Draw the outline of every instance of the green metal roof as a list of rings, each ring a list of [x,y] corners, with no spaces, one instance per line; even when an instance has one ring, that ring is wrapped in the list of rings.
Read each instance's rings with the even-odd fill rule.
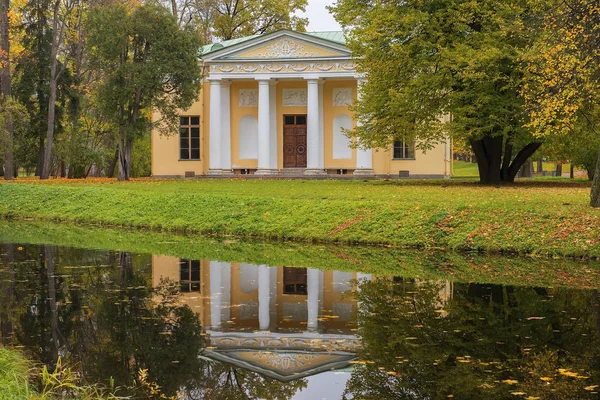
[[[239,38],[211,44],[203,46],[201,54],[204,55],[217,50],[235,45],[249,40],[258,37],[262,35],[252,35],[248,36]],[[313,36],[321,39],[333,42],[339,44],[345,44],[345,39],[344,35],[342,31],[323,31],[321,32],[299,32],[302,34]]]

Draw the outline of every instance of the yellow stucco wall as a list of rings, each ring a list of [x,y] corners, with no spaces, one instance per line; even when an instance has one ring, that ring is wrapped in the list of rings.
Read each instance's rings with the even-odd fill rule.
[[[201,122],[200,134],[201,138],[200,161],[179,160],[179,133],[175,132],[168,136],[163,136],[156,131],[152,132],[152,176],[184,176],[186,171],[192,171],[197,175],[205,174],[209,167],[209,126],[210,84],[204,81],[199,100],[187,110],[181,112],[181,116],[200,116]],[[387,174],[397,177],[400,170],[409,171],[410,175],[434,175],[441,176],[446,173],[445,156],[445,146],[441,144],[426,152],[415,151],[415,160],[393,160],[391,151],[383,149],[373,150],[373,168],[376,174]],[[324,164],[326,169],[354,169],[356,165],[356,149],[352,149],[352,159],[333,159],[333,125],[335,116],[341,114],[352,115],[348,107],[333,106],[333,88],[351,88],[355,100],[357,88],[355,80],[328,79],[324,82],[323,93]],[[251,115],[258,119],[258,107],[239,107],[239,89],[258,89],[258,83],[254,80],[233,80],[230,87],[231,125],[231,160],[233,169],[256,169],[258,164],[258,159],[239,159],[239,137],[240,121],[243,116]],[[278,168],[283,169],[283,116],[290,114],[307,114],[307,107],[282,107],[282,93],[284,89],[300,88],[307,89],[306,80],[296,79],[294,80],[279,80],[276,86],[276,105]]]
[[[210,85],[206,81],[202,87],[198,101],[194,103],[189,109],[181,112],[180,116],[200,116],[200,160],[179,160],[179,132],[177,131],[164,135],[153,129],[151,142],[152,152],[152,176],[184,176],[186,171],[192,171],[197,175],[203,175],[208,169],[209,119],[208,106],[210,97]],[[155,121],[159,119],[160,115],[155,113],[153,117]]]

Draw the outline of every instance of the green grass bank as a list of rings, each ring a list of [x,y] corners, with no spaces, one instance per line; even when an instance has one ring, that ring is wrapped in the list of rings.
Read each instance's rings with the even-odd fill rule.
[[[600,211],[588,206],[589,182],[576,180],[571,182],[525,181],[509,186],[496,187],[484,186],[468,181],[356,181],[194,180],[142,180],[120,183],[111,180],[51,181],[23,180],[0,184],[0,217],[45,220],[126,227],[146,228],[154,230],[327,243],[332,242],[386,245],[400,247],[439,248],[456,250],[577,257],[600,257]]]

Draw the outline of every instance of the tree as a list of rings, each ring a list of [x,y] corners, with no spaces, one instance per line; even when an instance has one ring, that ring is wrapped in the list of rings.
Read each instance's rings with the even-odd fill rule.
[[[214,40],[228,40],[245,36],[265,33],[284,28],[300,31],[304,31],[308,20],[295,14],[299,11],[305,11],[308,0],[300,0],[281,1],[273,0],[160,0],[161,4],[171,12],[177,19],[180,26],[188,26],[195,30],[204,42],[210,42]]]
[[[214,10],[213,33],[215,37],[224,40],[228,40],[244,36],[260,34],[285,28],[301,31],[305,30],[307,20],[293,14],[298,11],[304,11],[308,1],[302,0],[279,1],[275,0],[216,0],[213,5]]]
[[[457,140],[468,140],[477,159],[481,183],[512,182],[520,167],[542,144],[522,125],[526,115],[519,94],[524,68],[519,58],[531,39],[532,33],[526,26],[529,15],[525,0],[487,0],[474,2],[463,0],[392,1],[338,0],[332,9],[336,18],[346,30],[349,46],[353,52],[358,71],[367,79],[360,89],[361,99],[353,110],[361,125],[351,132],[361,147],[388,147],[394,140],[415,141],[418,149],[427,150],[450,135]]]
[[[528,110],[531,116],[529,124],[539,138],[553,135],[565,136],[567,141],[584,124],[587,128],[587,134],[594,137],[589,144],[596,144],[597,159],[590,199],[591,206],[600,208],[600,149],[597,145],[600,134],[600,51],[600,0],[574,0],[572,1],[557,1],[550,3],[552,7],[544,8],[544,3],[539,5],[544,13],[544,31],[527,56],[528,68],[523,93]]]
[[[99,89],[100,106],[105,117],[118,127],[119,180],[128,180],[131,175],[131,165],[134,140],[152,127],[151,114],[153,110],[161,117],[155,124],[163,133],[177,132],[178,110],[188,108],[197,98],[201,80],[201,69],[197,58],[201,44],[191,31],[179,27],[175,17],[161,6],[143,5],[131,8],[119,3],[108,6],[95,8],[90,11],[88,30],[88,46],[94,66],[104,74],[104,80]]]
[[[67,64],[70,54],[63,51],[66,47],[65,42],[69,29],[74,29],[81,21],[81,12],[80,5],[78,0],[55,0],[52,4],[52,19],[50,53],[49,57],[50,69],[47,125],[47,129],[42,171],[41,170],[40,179],[48,179],[51,167],[55,125],[57,92],[58,81],[67,68]]]
[[[9,20],[10,0],[0,0],[0,34],[1,38],[0,47],[0,101],[4,107],[6,103],[11,101],[11,78],[9,24]],[[9,115],[5,115],[3,119],[3,125],[2,129],[5,133],[4,148],[5,148],[4,157],[4,179],[8,180],[12,179],[14,173],[13,169],[14,165],[13,158],[13,128],[12,119]]]

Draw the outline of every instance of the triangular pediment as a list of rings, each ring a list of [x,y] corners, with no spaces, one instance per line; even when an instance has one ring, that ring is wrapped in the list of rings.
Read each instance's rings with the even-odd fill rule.
[[[209,358],[249,370],[283,381],[288,381],[301,378],[325,371],[347,367],[356,354],[341,352],[313,352],[291,351],[266,351],[244,350],[219,350],[217,351],[205,351],[205,355]]]
[[[349,59],[351,55],[349,50],[342,44],[306,34],[285,30],[259,36],[235,45],[213,51],[207,54],[202,58],[206,61],[233,60],[251,60],[262,61],[271,60],[275,61],[286,60],[311,59]]]

